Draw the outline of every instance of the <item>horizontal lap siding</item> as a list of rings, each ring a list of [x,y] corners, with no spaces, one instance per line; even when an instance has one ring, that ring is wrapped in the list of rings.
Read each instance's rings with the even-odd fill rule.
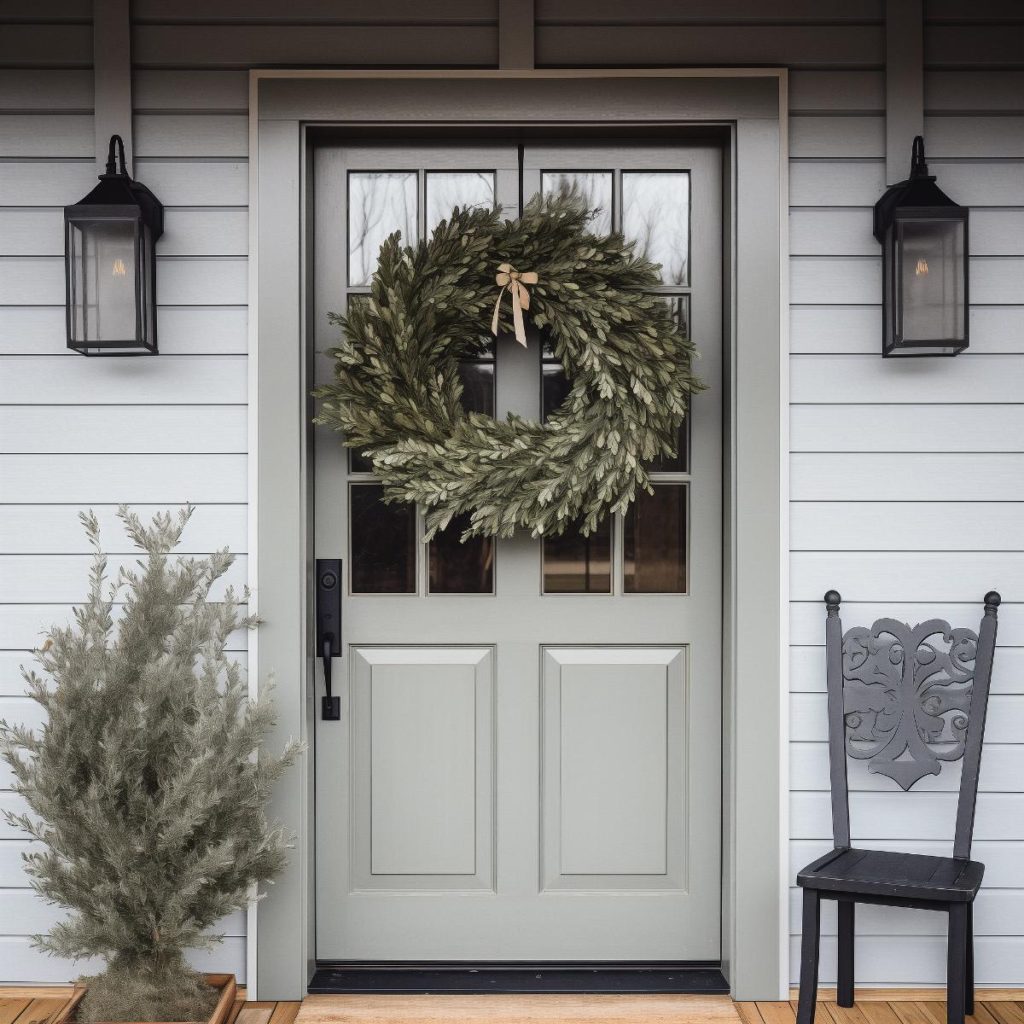
[[[878,248],[870,233],[871,207],[885,185],[884,2],[793,0],[767,8],[760,0],[633,0],[536,0],[536,53],[540,66],[761,65],[790,67],[791,414],[792,462],[791,874],[827,848],[820,591],[838,585],[851,623],[890,613],[914,622],[935,615],[972,623],[981,592],[992,584],[1006,591],[992,700],[1005,720],[993,730],[983,771],[976,856],[988,864],[987,889],[978,906],[978,970],[982,983],[1024,984],[1024,819],[1020,726],[1024,721],[1024,564],[1019,538],[1024,506],[1024,378],[1024,57],[1018,24],[1006,24],[1006,4],[927,0],[926,129],[931,167],[952,196],[972,206],[972,349],[958,359],[901,365],[879,360],[880,300]],[[0,573],[7,587],[0,631],[0,701],[22,700],[15,670],[43,624],[66,620],[87,553],[75,518],[82,507],[95,506],[117,556],[126,553],[112,521],[115,503],[129,500],[144,512],[190,500],[199,506],[184,547],[199,553],[225,543],[244,555],[246,537],[247,69],[251,66],[495,66],[497,59],[497,0],[381,0],[373,5],[310,0],[133,0],[135,170],[168,207],[160,249],[159,361],[84,361],[64,351],[60,207],[93,182],[91,38],[87,0],[60,0],[45,27],[21,18],[0,30]],[[935,917],[871,908],[860,916],[859,980],[874,984],[942,982],[943,944]],[[29,844],[11,836],[0,843],[0,922],[24,917],[19,927],[0,926],[0,981],[64,980],[69,969],[30,951],[24,929],[45,926],[51,912],[27,896],[19,857]],[[878,823],[860,834],[899,849],[939,854],[929,810],[947,811],[956,772],[923,782],[919,809],[896,812],[884,779],[854,771],[855,819]],[[227,944],[207,963],[244,974],[244,922],[235,918]],[[834,979],[835,921],[826,915],[823,979]],[[232,656],[244,657],[245,636],[231,639]],[[798,914],[790,938],[797,965]]]
[[[226,545],[243,556],[232,570],[233,584],[245,584],[246,518],[246,258],[248,246],[245,106],[194,125],[201,148],[171,147],[142,128],[135,137],[136,171],[163,198],[182,203],[169,208],[159,267],[161,359],[85,360],[64,347],[62,206],[83,196],[94,183],[92,71],[78,68],[91,62],[91,28],[87,3],[83,25],[35,26],[12,56],[9,26],[0,30],[0,224],[0,719],[40,724],[39,707],[25,695],[20,670],[47,626],[70,623],[73,604],[85,597],[88,549],[78,515],[90,506],[97,512],[113,564],[133,555],[114,514],[118,502],[130,502],[144,515],[192,500],[198,507],[181,547],[199,555]],[[59,922],[62,913],[32,892],[21,858],[31,845],[6,824],[0,831],[0,984],[65,982],[96,967],[47,957],[31,946],[31,936]],[[193,956],[196,965],[246,976],[246,915],[238,911],[218,925],[224,944]],[[8,768],[0,768],[0,806],[16,807]],[[175,145],[187,140],[190,124],[179,119],[168,133]],[[232,657],[244,657],[247,638],[241,633],[228,641]],[[74,54],[65,49],[73,36],[81,45]]]
[[[47,4],[48,24],[0,24],[0,459],[21,458],[30,466],[39,451],[70,461],[70,452],[93,452],[87,430],[96,423],[95,407],[65,408],[63,368],[74,364],[54,358],[63,355],[63,251],[61,206],[84,195],[94,181],[91,4]],[[46,956],[31,947],[31,935],[54,924],[60,913],[33,893],[21,858],[31,845],[6,824],[0,830],[0,983],[67,981],[81,973],[82,967]],[[42,559],[70,550],[84,552],[75,509],[58,494],[35,506],[26,506],[22,482],[0,467],[0,557],[9,579],[34,577]],[[25,694],[18,666],[29,661],[28,650],[41,642],[40,630],[54,622],[68,623],[71,609],[54,607],[48,591],[37,605],[5,587],[0,588],[0,719],[38,724],[41,710]],[[228,958],[235,962],[244,946],[245,922],[231,923]],[[6,765],[0,771],[0,807],[12,806],[11,777]],[[91,380],[79,376],[78,400],[88,396]],[[84,576],[75,589],[73,601],[84,597]],[[104,469],[99,465],[95,482],[104,491]],[[106,446],[119,443],[104,426]],[[68,531],[80,535],[69,548]]]
[[[56,0],[38,22],[20,16],[0,25],[0,717],[36,722],[38,709],[24,695],[19,669],[47,625],[68,623],[73,604],[84,597],[89,553],[77,516],[89,507],[99,516],[113,565],[132,554],[115,518],[116,504],[127,501],[143,515],[191,501],[197,509],[183,539],[184,552],[202,554],[226,545],[240,555],[229,580],[237,586],[245,582],[247,533],[248,67],[262,65],[494,66],[497,61],[497,0],[451,0],[429,5],[403,0],[380,0],[371,6],[327,0],[295,0],[287,5],[265,0],[132,0],[134,172],[165,204],[165,232],[159,243],[159,359],[85,360],[65,350],[62,206],[85,194],[95,183],[91,4],[86,0]],[[29,845],[5,825],[0,828],[0,983],[65,981],[92,965],[70,965],[32,950],[29,936],[60,918],[29,890],[20,859]],[[223,921],[224,945],[195,957],[206,968],[245,975],[245,918],[238,913]],[[0,806],[17,806],[7,770],[0,770]],[[244,660],[248,637],[240,632],[229,639],[230,657]]]
[[[869,2],[766,5],[748,0],[698,0],[680,5],[653,0],[537,0],[537,60],[542,66],[760,64],[790,68],[791,594],[791,874],[827,847],[828,830],[821,593],[835,585],[845,594],[851,623],[891,613],[915,622],[935,615],[976,623],[983,591],[998,585],[1007,595],[993,689],[993,717],[979,800],[977,855],[989,864],[988,892],[978,907],[978,970],[982,983],[1024,983],[1024,794],[1024,616],[1013,596],[1024,592],[1024,561],[1020,538],[1024,511],[1024,239],[1024,54],[1020,26],[1000,24],[988,5],[933,1],[929,10],[926,132],[930,165],[951,195],[972,207],[971,350],[961,358],[900,364],[880,360],[881,260],[871,229],[872,207],[886,186],[883,5]],[[947,853],[939,837],[950,833],[954,768],[905,798],[880,777],[853,770],[854,824],[862,839]],[[935,916],[878,907],[859,917],[858,980],[869,984],[937,984],[944,979],[944,945]],[[822,978],[835,981],[835,920],[826,915]],[[799,913],[791,917],[792,979],[798,970]],[[987,50],[1001,70],[983,70]]]
[[[880,255],[871,233],[871,207],[885,183],[883,75],[842,71],[794,72],[791,77],[791,470],[790,875],[830,846],[822,593],[833,586],[844,595],[844,622],[852,626],[888,614],[913,623],[937,615],[958,624],[976,624],[983,592],[994,586],[1005,594],[978,803],[975,854],[988,868],[976,918],[979,984],[1024,984],[1024,548],[1024,190],[1024,24],[986,20],[986,6],[959,0],[926,0],[925,134],[930,167],[952,198],[971,206],[971,348],[956,360],[881,361]],[[924,780],[909,794],[851,762],[851,812],[855,841],[948,856],[959,765]],[[946,973],[942,915],[871,906],[858,913],[858,984],[942,984]],[[825,908],[822,980],[835,981],[835,912]],[[799,962],[799,889],[791,889],[791,978],[796,981]]]

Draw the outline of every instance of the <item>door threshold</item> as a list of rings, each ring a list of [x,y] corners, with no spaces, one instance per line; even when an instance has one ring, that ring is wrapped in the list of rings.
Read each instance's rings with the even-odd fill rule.
[[[717,961],[651,962],[375,962],[320,961],[308,988],[309,994],[372,993],[470,994],[491,993],[561,993],[628,994],[651,993],[700,994],[729,994],[729,989]]]

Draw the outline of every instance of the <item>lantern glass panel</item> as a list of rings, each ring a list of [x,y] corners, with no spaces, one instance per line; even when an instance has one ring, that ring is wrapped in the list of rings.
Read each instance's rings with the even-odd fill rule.
[[[904,343],[962,341],[965,337],[966,302],[965,287],[965,225],[963,220],[928,218],[901,218],[897,217],[896,264],[898,291],[896,308],[902,313],[900,337]]]
[[[156,289],[156,265],[153,249],[152,233],[149,227],[143,224],[139,233],[139,257],[140,303],[139,307],[140,319],[140,328],[139,341],[146,347],[156,351],[156,312],[157,308]]]
[[[73,336],[77,343],[87,345],[110,343],[135,344],[141,334],[139,313],[140,285],[147,276],[140,266],[138,224],[136,220],[85,219],[70,221],[68,226]]]

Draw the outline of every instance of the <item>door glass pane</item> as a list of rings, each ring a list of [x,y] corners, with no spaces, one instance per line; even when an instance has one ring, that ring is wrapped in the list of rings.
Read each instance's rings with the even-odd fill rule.
[[[640,491],[626,514],[623,533],[624,589],[626,593],[685,593],[687,589],[687,502],[688,488],[686,484],[655,484],[653,495]]]
[[[348,449],[349,459],[350,473],[371,473],[373,468],[371,460],[365,457],[357,449]]]
[[[376,269],[380,246],[392,232],[401,231],[403,244],[413,244],[417,238],[417,176],[415,171],[350,171],[348,178],[349,285],[367,285]]]
[[[562,365],[556,356],[547,331],[541,331],[542,350],[541,387],[541,420],[544,421],[562,405],[570,390],[570,386]]]
[[[383,486],[375,483],[350,484],[350,543],[351,593],[415,593],[416,543],[416,523],[415,508],[405,503],[384,504],[381,499]]]
[[[543,538],[543,590],[544,594],[569,593],[599,593],[606,594],[611,592],[611,517],[607,516],[599,525],[594,533],[587,537],[581,536],[575,525],[570,527],[560,536]]]
[[[690,427],[689,404],[687,402],[687,414],[678,428],[676,443],[677,447],[676,457],[658,456],[648,464],[647,468],[649,473],[668,472],[685,473],[689,472],[689,453]]]
[[[544,171],[541,176],[541,187],[542,195],[546,196],[557,192],[563,187],[569,188],[575,185],[579,193],[586,201],[588,209],[596,212],[590,226],[591,233],[599,235],[611,233],[613,218],[612,210],[613,176],[612,171]]]
[[[462,405],[467,412],[475,412],[490,416],[494,416],[495,400],[495,366],[493,361],[475,360],[466,360],[459,363],[459,374],[463,386]]]
[[[482,171],[426,172],[426,229],[428,234],[442,221],[450,217],[454,208],[494,207],[495,175],[493,171]]]
[[[446,530],[436,535],[429,543],[429,593],[434,594],[488,594],[493,592],[493,538],[474,537],[461,544],[460,537],[469,524],[469,514],[464,514],[453,519]]]
[[[689,472],[690,422],[688,403],[686,416],[680,426],[677,435],[677,454],[675,458],[660,456],[653,460],[648,467],[649,472]],[[665,300],[676,317],[684,337],[689,338],[690,308],[690,295],[666,296]]]
[[[349,473],[368,473],[372,471],[372,464],[369,459],[365,458],[355,449],[348,449]],[[370,296],[365,293],[349,293],[346,300],[346,311],[350,316],[356,304],[367,304],[370,300]]]
[[[661,265],[661,278],[665,285],[686,285],[689,280],[689,172],[652,171],[648,172],[623,171],[622,176],[623,231],[627,240],[637,241],[637,250],[654,263]]]
[[[542,366],[542,421],[546,419],[560,407],[569,393],[570,386],[561,364],[557,362],[544,362]]]

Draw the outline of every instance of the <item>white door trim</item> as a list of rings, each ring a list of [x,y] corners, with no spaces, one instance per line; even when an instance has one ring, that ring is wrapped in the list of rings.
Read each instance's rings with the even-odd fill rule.
[[[276,674],[279,724],[270,744],[289,736],[312,736],[312,657],[307,610],[311,558],[308,523],[305,237],[306,128],[309,123],[400,122],[443,125],[525,120],[718,125],[730,130],[731,203],[727,204],[730,294],[726,307],[731,384],[726,417],[725,652],[724,965],[735,999],[784,999],[788,990],[787,690],[788,680],[788,208],[787,73],[785,69],[711,69],[445,70],[255,70],[250,72],[249,445],[249,576],[253,609],[264,621],[249,643],[250,686]],[[296,833],[290,866],[249,918],[249,986],[260,998],[295,999],[304,996],[312,965],[312,754],[279,785],[270,812]],[[582,79],[607,83],[565,103]]]

